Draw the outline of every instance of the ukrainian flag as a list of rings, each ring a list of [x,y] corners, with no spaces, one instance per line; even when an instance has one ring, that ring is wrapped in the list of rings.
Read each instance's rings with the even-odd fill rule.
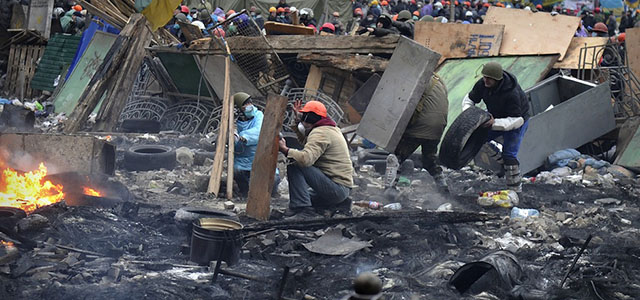
[[[170,21],[173,16],[173,11],[181,4],[182,0],[154,0],[142,10],[142,13],[152,25],[152,30],[154,31],[159,28],[165,25]]]

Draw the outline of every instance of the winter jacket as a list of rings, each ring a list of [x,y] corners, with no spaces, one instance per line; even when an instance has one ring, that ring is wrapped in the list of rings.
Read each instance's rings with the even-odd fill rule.
[[[238,135],[246,139],[246,143],[240,140],[234,144],[234,170],[251,171],[253,162],[257,148],[259,137],[264,116],[262,112],[256,109],[253,118],[245,121],[238,120],[236,124]],[[279,174],[278,170],[276,167],[276,174]]]
[[[373,34],[377,37],[382,37],[391,34],[400,34],[400,33],[395,27],[391,26],[390,28],[374,28]]]
[[[349,151],[346,141],[340,129],[331,121],[334,125],[314,127],[306,137],[303,150],[289,149],[287,157],[296,161],[296,164],[302,167],[316,167],[334,182],[349,188],[353,187],[353,169]]]
[[[448,96],[446,87],[442,80],[437,75],[433,75],[428,87],[423,94],[404,133],[405,136],[430,140],[440,140],[447,124],[448,106]]]
[[[64,16],[60,19],[61,26],[63,30],[64,33],[71,33],[74,24],[73,23],[73,17],[74,10],[71,10],[66,12]]]
[[[515,76],[508,72],[503,71],[503,78],[494,88],[486,88],[482,78],[476,83],[463,102],[463,110],[469,106],[484,101],[487,107],[488,112],[492,114],[496,121],[492,128],[493,130],[506,131],[519,128],[530,117],[529,108],[529,102],[527,97],[522,89],[519,85]]]
[[[404,22],[394,21],[393,20],[392,26],[397,28],[400,33],[401,34],[409,38],[413,39],[414,35],[414,21],[412,20],[408,20]]]

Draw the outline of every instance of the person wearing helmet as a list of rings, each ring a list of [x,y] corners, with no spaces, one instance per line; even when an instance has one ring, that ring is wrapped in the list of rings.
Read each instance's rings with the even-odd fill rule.
[[[604,23],[605,21],[605,17],[601,12],[601,11],[600,7],[595,7],[594,10],[594,15],[595,23],[601,22]]]
[[[269,21],[275,22],[277,18],[277,9],[274,7],[270,7],[269,10],[269,15],[267,19]]]
[[[347,30],[348,34],[353,35],[357,32],[357,30],[360,26],[360,24],[364,16],[363,17],[363,12],[361,8],[355,8],[353,13],[353,17],[347,24]]]
[[[384,0],[380,2],[381,10],[381,14],[391,14],[392,12],[392,10],[387,0]]]
[[[246,197],[248,193],[250,176],[259,138],[264,115],[253,103],[250,95],[243,92],[238,92],[232,96],[237,117],[236,124],[236,131],[234,134],[235,141],[234,148],[234,179],[239,189],[239,196]],[[277,192],[277,186],[280,181],[279,172],[276,167],[276,173],[273,191]]]
[[[444,83],[437,75],[433,75],[430,79],[429,84],[423,93],[394,153],[401,163],[409,157],[418,147],[422,147],[422,165],[434,179],[439,188],[446,189],[446,184],[442,169],[437,163],[437,149],[447,124],[448,110],[448,94],[447,89]]]
[[[396,27],[392,26],[393,21],[389,15],[384,14],[379,17],[375,28],[366,28],[365,30],[369,32],[377,37],[382,37],[391,34],[401,34]],[[366,31],[362,31],[363,34]]]
[[[595,24],[592,30],[592,34],[593,36],[602,37],[608,37],[608,30],[607,26],[603,23],[601,22],[599,22]]]
[[[319,29],[319,32],[323,33],[334,34],[335,34],[335,27],[332,23],[326,22],[328,23],[324,23]]]
[[[382,14],[381,7],[380,9],[379,3],[377,0],[373,0],[370,5],[369,11],[373,14],[376,19]]]
[[[291,20],[289,18],[286,14],[286,11],[284,7],[281,7],[277,8],[277,13],[276,22],[282,23],[285,24],[291,24]]]
[[[340,19],[340,15],[339,12],[333,12],[332,17],[330,20],[330,23],[334,25],[336,35],[342,35],[345,29],[343,24]]]
[[[353,183],[353,167],[346,141],[337,125],[327,114],[326,106],[318,101],[309,101],[301,108],[302,104],[299,100],[295,105],[296,117],[299,121],[298,126],[294,129],[298,134],[304,146],[302,150],[290,149],[283,138],[279,142],[279,149],[286,157],[294,162],[287,167],[287,177],[289,184],[289,209],[285,215],[303,217],[315,214],[313,207],[334,210],[339,210],[350,213],[351,203],[349,196]]]
[[[411,14],[408,10],[402,10],[398,15],[397,21],[393,21],[392,25],[397,28],[401,35],[403,35],[409,38],[413,39],[414,33],[414,21]]]
[[[474,19],[473,21],[473,12],[471,10],[467,10],[465,13],[464,21],[469,21],[467,22],[473,23]]]
[[[521,192],[521,176],[517,157],[520,145],[527,129],[530,115],[527,97],[513,74],[503,70],[501,65],[496,62],[489,62],[482,67],[482,78],[476,82],[472,89],[463,99],[462,106],[463,111],[480,102],[484,102],[492,118],[482,125],[489,128],[488,141],[493,140],[500,136],[504,139],[502,146],[502,159],[507,187],[517,192]]]
[[[317,27],[317,21],[315,20],[313,10],[310,8],[302,8],[300,11],[300,23],[306,25],[304,26],[308,26],[312,25],[313,27]]]

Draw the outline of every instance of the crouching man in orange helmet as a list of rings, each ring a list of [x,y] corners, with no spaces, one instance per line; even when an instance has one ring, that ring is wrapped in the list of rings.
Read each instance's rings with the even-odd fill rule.
[[[297,130],[304,146],[303,150],[289,149],[284,139],[279,141],[279,150],[291,160],[296,161],[287,166],[287,176],[290,200],[286,216],[309,217],[316,215],[315,208],[345,212],[349,213],[351,206],[350,192],[353,185],[353,169],[349,151],[346,141],[337,125],[327,114],[326,108],[320,101],[309,101],[300,110],[301,102],[296,103],[295,109],[300,120]]]

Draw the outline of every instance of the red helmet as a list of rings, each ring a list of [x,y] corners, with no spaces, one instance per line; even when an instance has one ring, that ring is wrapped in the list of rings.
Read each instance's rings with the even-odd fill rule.
[[[182,13],[188,14],[190,13],[190,9],[187,6],[183,5],[180,8]]]
[[[608,33],[608,29],[606,25],[604,23],[600,22],[599,22],[595,24],[592,31],[604,33]]]
[[[625,42],[626,38],[626,33],[620,33],[617,39],[619,43]]]
[[[598,7],[597,6],[594,10],[595,13],[599,13],[600,12],[600,8]]]
[[[536,9],[541,10],[543,9],[543,6],[541,4],[537,4],[536,7]]]
[[[335,33],[335,26],[331,23],[327,23],[329,22],[325,23],[320,27],[320,31],[321,31],[325,28],[332,30],[330,31],[334,33]]]

